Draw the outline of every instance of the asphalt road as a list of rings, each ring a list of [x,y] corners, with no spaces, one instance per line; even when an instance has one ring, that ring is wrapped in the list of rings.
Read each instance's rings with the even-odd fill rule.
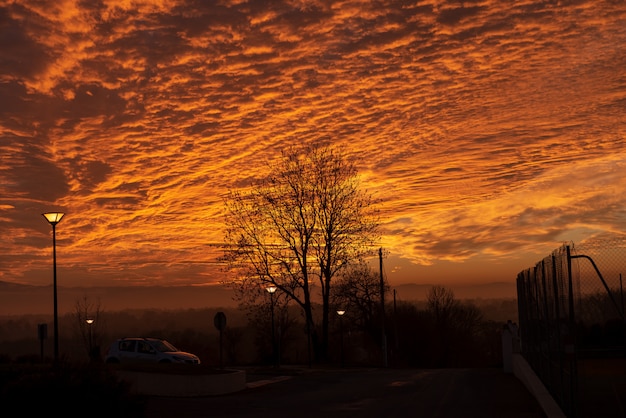
[[[225,417],[234,418],[252,417],[341,418],[407,417],[454,418],[545,418],[546,416],[535,399],[514,375],[505,373],[499,369],[440,369],[432,370],[410,369],[336,369],[331,370],[304,370],[298,373],[285,370],[285,375],[277,374],[273,376],[248,373],[248,389],[233,394],[211,397],[178,398],[152,397],[146,399],[145,410],[147,418]]]

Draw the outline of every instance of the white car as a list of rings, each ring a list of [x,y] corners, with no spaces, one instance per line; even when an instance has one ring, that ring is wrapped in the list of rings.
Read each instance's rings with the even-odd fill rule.
[[[196,355],[179,350],[166,340],[154,338],[148,338],[135,337],[131,338],[123,338],[116,341],[110,346],[105,355],[105,362],[110,364],[113,363],[171,363],[200,364],[200,359]]]

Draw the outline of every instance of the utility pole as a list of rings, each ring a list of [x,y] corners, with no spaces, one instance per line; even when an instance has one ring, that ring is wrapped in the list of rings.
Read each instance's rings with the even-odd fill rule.
[[[394,341],[394,345],[392,353],[392,361],[398,350],[399,344],[398,340],[397,319],[397,309],[396,298],[397,290],[393,288],[393,329]]]
[[[384,299],[385,291],[383,271],[383,267],[382,248],[380,248],[379,251],[380,278],[380,288],[381,310],[381,340],[383,359],[383,367],[387,367],[388,365],[387,346],[387,342],[385,326],[385,297]]]

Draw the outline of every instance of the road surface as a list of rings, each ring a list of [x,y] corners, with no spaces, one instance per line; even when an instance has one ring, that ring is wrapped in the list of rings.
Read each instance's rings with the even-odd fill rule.
[[[390,417],[467,418],[546,418],[538,403],[519,380],[500,369],[333,369],[328,370],[305,370],[300,373],[278,373],[273,376],[248,374],[248,389],[233,394],[210,397],[185,398],[151,397],[146,399],[145,410],[147,418],[176,417],[221,417],[238,418],[281,417],[349,418],[353,417],[366,418]]]

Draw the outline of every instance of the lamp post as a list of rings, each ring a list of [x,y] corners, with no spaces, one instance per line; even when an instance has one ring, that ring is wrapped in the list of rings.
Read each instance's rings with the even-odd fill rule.
[[[272,353],[274,364],[274,366],[277,366],[278,362],[277,358],[276,347],[274,316],[274,305],[273,296],[277,289],[276,285],[265,288],[270,295],[271,317],[271,327],[272,349]]]
[[[344,310],[337,310],[337,314],[339,315],[340,331],[340,339],[341,343],[340,348],[340,362],[342,368],[344,365],[344,352],[343,333],[342,318],[346,311]]]
[[[94,354],[92,336],[92,324],[94,323],[94,319],[90,318],[86,319],[86,321],[88,325],[88,348],[89,358],[90,360],[94,360]]]
[[[64,215],[64,212],[50,212],[42,214],[52,226],[53,244],[53,304],[54,326],[54,360],[55,364],[58,363],[59,355],[59,344],[58,321],[57,291],[57,279],[56,256],[56,225],[60,222]]]

